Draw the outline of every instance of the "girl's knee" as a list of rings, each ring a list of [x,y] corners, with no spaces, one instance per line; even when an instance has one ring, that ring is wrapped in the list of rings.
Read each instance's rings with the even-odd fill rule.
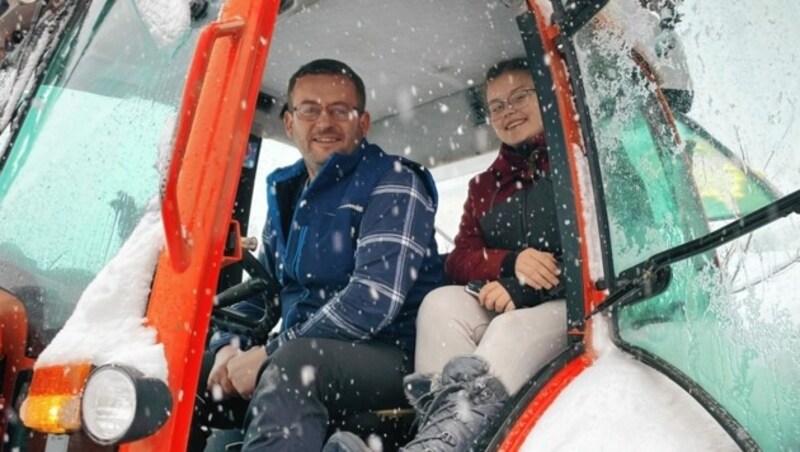
[[[481,310],[480,306],[472,296],[465,292],[463,286],[444,286],[431,291],[424,299],[418,313],[418,325],[420,320],[425,321],[439,322],[443,319],[457,313],[467,312],[473,310]]]
[[[567,326],[566,312],[563,301],[547,302],[535,307],[515,310],[499,315],[492,320],[487,330],[487,335],[499,333],[509,334],[523,336],[544,336],[548,337],[562,333],[566,336]]]

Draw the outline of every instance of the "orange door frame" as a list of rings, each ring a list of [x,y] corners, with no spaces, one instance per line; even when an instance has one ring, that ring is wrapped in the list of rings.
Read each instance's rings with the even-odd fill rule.
[[[536,0],[528,0],[528,6],[534,14],[537,30],[541,36],[545,53],[550,62],[548,66],[552,80],[565,139],[565,146],[570,173],[570,179],[578,186],[579,174],[576,149],[586,149],[583,143],[571,86],[565,62],[556,45],[560,31],[559,26],[545,22],[544,14]],[[589,337],[591,333],[592,319],[588,319],[582,331],[570,331],[570,334],[582,336],[590,350],[577,356],[547,382],[539,393],[535,396],[522,413],[501,444],[498,450],[510,452],[518,450],[538,421],[566,387],[586,369],[592,364],[593,360]],[[588,263],[590,259],[587,236],[589,230],[581,213],[585,207],[581,191],[573,190],[580,240],[581,272],[581,281],[584,292],[584,314],[590,312],[605,299],[606,293],[596,288],[589,273]]]
[[[165,187],[162,211],[167,238],[167,249],[160,257],[147,312],[148,322],[158,330],[159,342],[163,343],[168,364],[168,384],[173,397],[173,410],[167,423],[153,436],[119,447],[122,452],[165,450],[185,450],[191,422],[195,394],[216,287],[223,262],[225,243],[231,222],[235,198],[258,93],[277,16],[280,0],[228,0],[223,7],[219,20],[209,25],[201,34],[185,87],[175,140],[175,146]]]

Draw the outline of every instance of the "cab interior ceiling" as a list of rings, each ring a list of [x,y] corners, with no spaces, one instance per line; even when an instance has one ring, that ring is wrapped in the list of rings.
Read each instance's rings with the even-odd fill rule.
[[[502,59],[524,55],[523,44],[512,12],[499,1],[485,0],[294,0],[281,15],[274,33],[260,91],[272,101],[260,102],[253,128],[254,134],[288,143],[278,114],[286,99],[285,91],[291,74],[303,64],[318,58],[334,58],[349,64],[364,80],[367,92],[367,109],[373,118],[369,139],[391,153],[403,154],[429,167],[497,149],[499,143],[481,115],[479,107],[483,93],[481,85],[487,68]]]

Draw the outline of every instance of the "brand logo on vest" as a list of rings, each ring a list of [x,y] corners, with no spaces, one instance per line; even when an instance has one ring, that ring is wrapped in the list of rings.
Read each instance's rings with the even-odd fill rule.
[[[348,203],[340,206],[339,209],[349,209],[354,210],[360,213],[363,213],[364,209],[364,207],[359,205]]]

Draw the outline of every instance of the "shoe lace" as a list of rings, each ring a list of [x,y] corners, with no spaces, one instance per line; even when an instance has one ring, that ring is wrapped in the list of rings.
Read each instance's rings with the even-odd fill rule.
[[[444,442],[454,447],[457,442],[457,436],[441,427],[442,423],[450,419],[454,419],[465,428],[472,430],[468,423],[459,418],[458,411],[463,410],[464,406],[459,406],[459,399],[450,395],[466,389],[466,383],[453,383],[437,390],[422,406],[420,410],[420,415],[415,422],[420,428],[414,439],[405,446],[423,445],[433,442]],[[465,406],[474,415],[486,418],[486,414],[471,403]],[[438,413],[443,413],[442,417],[435,419],[431,419]],[[434,449],[426,447],[426,451]]]
[[[424,402],[420,411],[420,415],[417,420],[420,428],[423,429],[432,415],[439,411],[439,406],[442,405],[441,409],[444,409],[451,405],[455,404],[454,400],[447,397],[450,395],[464,389],[465,385],[453,383],[440,388],[434,392],[427,402]]]
[[[442,386],[428,392],[419,397],[412,404],[416,412],[416,415],[409,428],[409,432],[414,432],[422,429],[428,419],[436,406],[441,402],[443,393],[450,394],[449,389],[454,385],[450,385]]]

